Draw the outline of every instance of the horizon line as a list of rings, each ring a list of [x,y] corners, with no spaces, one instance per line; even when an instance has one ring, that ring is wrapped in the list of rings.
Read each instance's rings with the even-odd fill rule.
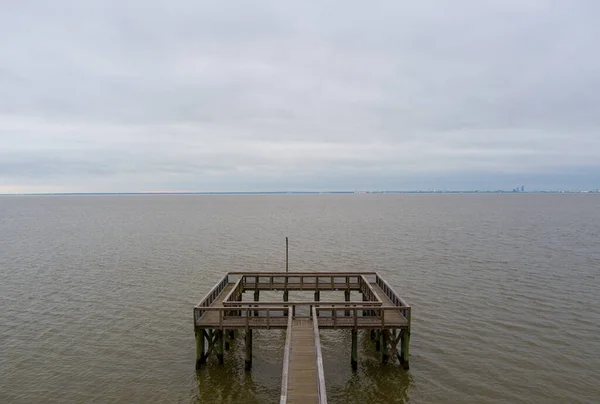
[[[116,195],[275,195],[298,194],[403,194],[431,194],[454,193],[497,193],[520,194],[549,193],[600,193],[600,189],[541,190],[520,191],[497,189],[499,190],[386,190],[376,191],[362,190],[322,191],[150,191],[128,192],[37,192],[15,193],[0,193],[0,196],[55,196]]]

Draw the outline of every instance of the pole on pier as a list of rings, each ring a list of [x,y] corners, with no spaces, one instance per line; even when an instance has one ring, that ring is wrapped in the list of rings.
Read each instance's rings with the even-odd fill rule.
[[[410,332],[407,330],[402,330],[401,343],[401,351],[400,362],[403,368],[405,369],[409,369],[409,350]]]
[[[351,361],[351,365],[353,370],[357,370],[357,362],[358,342],[358,333],[356,329],[355,329],[351,331],[352,335],[352,342]]]
[[[224,347],[224,334],[223,330],[218,330],[217,333],[217,358],[219,363],[222,364],[224,363],[224,353],[223,355]]]
[[[204,334],[202,330],[198,330],[195,332],[196,344],[196,369],[198,370],[200,369],[202,364],[206,363],[206,359],[204,354],[205,346],[205,341]]]
[[[382,344],[382,354],[381,359],[382,357],[382,363],[384,364],[388,363],[389,358],[388,341],[388,333],[382,330],[381,334]]]
[[[288,237],[286,237],[286,269],[286,273],[288,272],[289,268],[289,246]]]
[[[245,341],[245,370],[247,371],[251,370],[252,364],[252,329],[248,329],[246,330]]]

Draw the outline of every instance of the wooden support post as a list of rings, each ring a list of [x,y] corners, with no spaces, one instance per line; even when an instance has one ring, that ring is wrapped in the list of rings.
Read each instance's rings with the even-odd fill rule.
[[[358,334],[357,330],[352,330],[352,342],[351,361],[351,365],[353,370],[357,370],[357,362],[358,342]]]
[[[196,344],[196,370],[200,369],[202,364],[206,363],[205,353],[204,355],[205,347],[205,343],[204,334],[202,330],[198,330],[195,332]]]
[[[409,369],[409,352],[410,332],[407,330],[402,330],[401,341],[401,349],[400,362],[403,368],[405,369]]]
[[[217,330],[217,358],[219,363],[222,364],[224,363],[224,352],[223,354],[224,348],[224,334],[223,330]]]
[[[362,297],[362,301],[364,302],[368,301],[368,300],[365,294],[363,292]],[[363,314],[361,315],[366,316],[367,316],[367,311],[365,310],[363,310]]]
[[[225,342],[224,341],[225,347],[225,351],[229,351],[230,349],[230,339],[231,331],[233,330],[225,330],[224,334],[224,338]]]
[[[381,338],[381,334],[380,330],[376,330],[375,332],[376,336],[375,335],[376,351],[378,351],[379,353],[380,349]]]
[[[320,302],[320,291],[318,290],[317,289],[314,293],[314,301],[318,302],[319,300]]]
[[[229,332],[229,338],[230,340],[234,340],[235,338],[235,331],[234,329],[230,329]]]
[[[344,291],[344,293],[345,301],[348,302],[350,301],[350,290],[348,289]],[[346,317],[350,316],[350,311],[348,310],[345,311],[345,315]]]
[[[288,302],[289,300],[289,293],[287,289],[283,292],[283,300],[284,302]],[[283,315],[286,316],[288,315],[288,310],[284,310]],[[287,278],[286,276],[286,280],[287,282]],[[286,286],[287,288],[287,285]]]
[[[389,359],[388,340],[388,333],[384,331],[381,332],[382,346],[382,353],[381,360],[382,358],[382,363],[385,364],[387,363]]]
[[[245,341],[245,370],[248,371],[251,369],[252,365],[252,329],[248,329],[246,330]]]
[[[374,329],[370,329],[370,338],[373,342],[375,340],[376,336],[376,334]]]
[[[260,296],[260,292],[257,288],[254,292],[254,301],[257,302],[259,301]],[[255,317],[259,315],[257,309],[256,311],[255,309],[254,314]]]

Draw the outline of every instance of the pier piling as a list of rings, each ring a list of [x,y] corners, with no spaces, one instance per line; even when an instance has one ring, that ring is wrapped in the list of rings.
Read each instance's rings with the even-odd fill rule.
[[[246,330],[245,339],[245,370],[249,371],[252,367],[252,341],[253,337],[252,333],[252,329],[248,329]]]
[[[358,353],[358,334],[357,330],[352,330],[351,333],[352,338],[351,359],[351,365],[353,370],[357,370],[358,364],[358,359],[357,361]]]

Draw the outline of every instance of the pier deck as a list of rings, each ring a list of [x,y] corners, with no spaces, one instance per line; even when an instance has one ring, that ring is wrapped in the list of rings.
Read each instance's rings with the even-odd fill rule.
[[[215,350],[219,362],[223,363],[223,350],[225,338],[233,338],[235,329],[245,330],[246,369],[250,371],[252,364],[252,329],[287,329],[286,346],[282,376],[281,403],[307,402],[326,403],[325,380],[323,371],[319,333],[319,328],[347,329],[352,333],[351,363],[354,370],[357,366],[357,334],[359,330],[369,330],[384,363],[391,357],[398,360],[406,370],[409,366],[409,351],[411,308],[398,295],[384,279],[374,272],[350,273],[320,272],[316,273],[302,272],[232,272],[225,275],[194,309],[194,325],[197,347],[196,368],[200,369],[210,354]],[[289,291],[314,291],[314,301],[289,301]],[[272,301],[260,301],[260,291],[282,291],[282,300]],[[320,292],[336,292],[343,291],[343,301],[320,301]],[[358,301],[350,301],[351,292],[359,292],[362,298]],[[243,295],[249,292],[253,293],[254,301],[243,301]]]
[[[286,350],[288,354],[284,361],[282,376],[282,393],[281,402],[290,404],[297,403],[313,403],[318,404],[321,402],[319,398],[319,365],[317,359],[318,355],[317,351],[321,348],[315,344],[315,339],[314,324],[312,319],[301,318],[292,320],[287,339],[286,340]]]

